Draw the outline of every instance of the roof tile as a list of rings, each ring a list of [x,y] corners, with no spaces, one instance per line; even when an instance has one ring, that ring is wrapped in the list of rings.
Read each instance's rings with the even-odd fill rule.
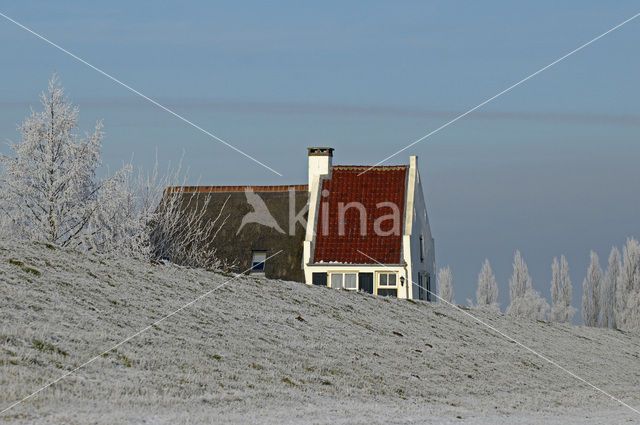
[[[334,166],[331,179],[324,179],[322,186],[323,191],[328,190],[328,197],[321,196],[316,232],[316,238],[313,261],[317,263],[322,262],[332,262],[358,264],[374,264],[378,262],[385,264],[399,264],[401,260],[402,236],[407,166]],[[399,231],[386,236],[375,234],[374,225],[377,218],[390,215],[393,210],[389,207],[377,207],[381,202],[390,202],[396,205],[399,211]],[[363,205],[366,213],[366,233],[361,235],[360,212],[355,208],[348,208],[344,214],[344,235],[339,235],[339,206],[343,207],[351,202],[357,202]],[[388,219],[381,222],[381,228],[383,232],[392,230],[392,220]],[[323,229],[322,220],[326,213],[328,217],[328,229]],[[367,171],[359,176],[363,171]]]

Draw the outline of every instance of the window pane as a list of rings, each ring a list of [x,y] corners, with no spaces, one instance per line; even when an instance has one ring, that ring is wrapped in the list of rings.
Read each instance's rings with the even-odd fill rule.
[[[378,295],[383,296],[392,296],[397,297],[397,289],[393,288],[388,288],[386,289],[379,289],[377,293]]]
[[[266,252],[256,251],[258,252],[253,252],[252,261],[252,270],[255,271],[264,271],[264,265],[266,258]]]
[[[388,279],[388,285],[391,286],[395,286],[396,284],[396,274],[389,274]]]
[[[357,289],[357,278],[356,280],[357,275],[354,273],[349,273],[345,274],[345,281],[344,281],[346,290],[347,289]]]
[[[342,288],[343,273],[332,273],[331,276],[331,287],[334,288]]]
[[[327,286],[327,273],[319,273],[316,272],[312,273],[312,281],[313,285],[323,286]]]
[[[379,285],[382,286],[386,286],[387,284],[387,274],[382,273],[382,274],[379,275]]]

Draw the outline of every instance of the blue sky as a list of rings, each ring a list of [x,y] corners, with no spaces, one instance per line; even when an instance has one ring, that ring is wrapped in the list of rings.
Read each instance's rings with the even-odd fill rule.
[[[151,166],[157,147],[162,163],[183,156],[193,179],[205,184],[285,184],[306,182],[306,146],[334,146],[336,164],[373,164],[639,11],[636,2],[540,1],[535,3],[454,1],[430,2],[161,2],[31,2],[2,4],[1,11],[188,118],[284,174],[282,178],[258,166],[5,20],[0,20],[0,138],[17,140],[16,124],[23,120],[53,72],[57,73],[71,99],[80,106],[82,128],[89,129],[98,118],[105,124],[104,161],[113,168],[135,155],[137,164]],[[627,236],[640,236],[639,157],[640,104],[638,43],[640,38],[640,19],[630,23],[441,132],[388,162],[408,163],[408,155],[418,155],[433,233],[438,266],[451,265],[457,302],[473,296],[478,271],[485,257],[490,259],[498,279],[503,307],[508,303],[508,281],[514,249],[521,249],[537,287],[548,298],[552,256],[567,255],[574,284],[574,304],[578,306],[590,248],[599,253],[604,267],[611,245],[621,245]]]

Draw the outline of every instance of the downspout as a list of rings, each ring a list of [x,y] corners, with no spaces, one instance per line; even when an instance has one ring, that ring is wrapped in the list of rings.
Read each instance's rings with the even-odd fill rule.
[[[413,298],[409,298],[409,285],[411,285],[413,284],[411,279],[408,275],[407,262],[406,264],[406,260],[403,269],[404,267],[405,281],[406,286],[407,284],[406,291],[406,299],[411,299]]]

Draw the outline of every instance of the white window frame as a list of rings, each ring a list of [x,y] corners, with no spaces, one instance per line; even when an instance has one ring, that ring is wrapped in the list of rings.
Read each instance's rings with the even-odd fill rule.
[[[328,272],[328,280],[330,288],[337,288],[333,286],[333,276],[341,275],[341,286],[338,288],[352,291],[358,291],[359,288],[358,273],[357,271],[334,271],[336,272],[330,271],[332,272]],[[355,288],[345,288],[346,275],[355,275]]]

